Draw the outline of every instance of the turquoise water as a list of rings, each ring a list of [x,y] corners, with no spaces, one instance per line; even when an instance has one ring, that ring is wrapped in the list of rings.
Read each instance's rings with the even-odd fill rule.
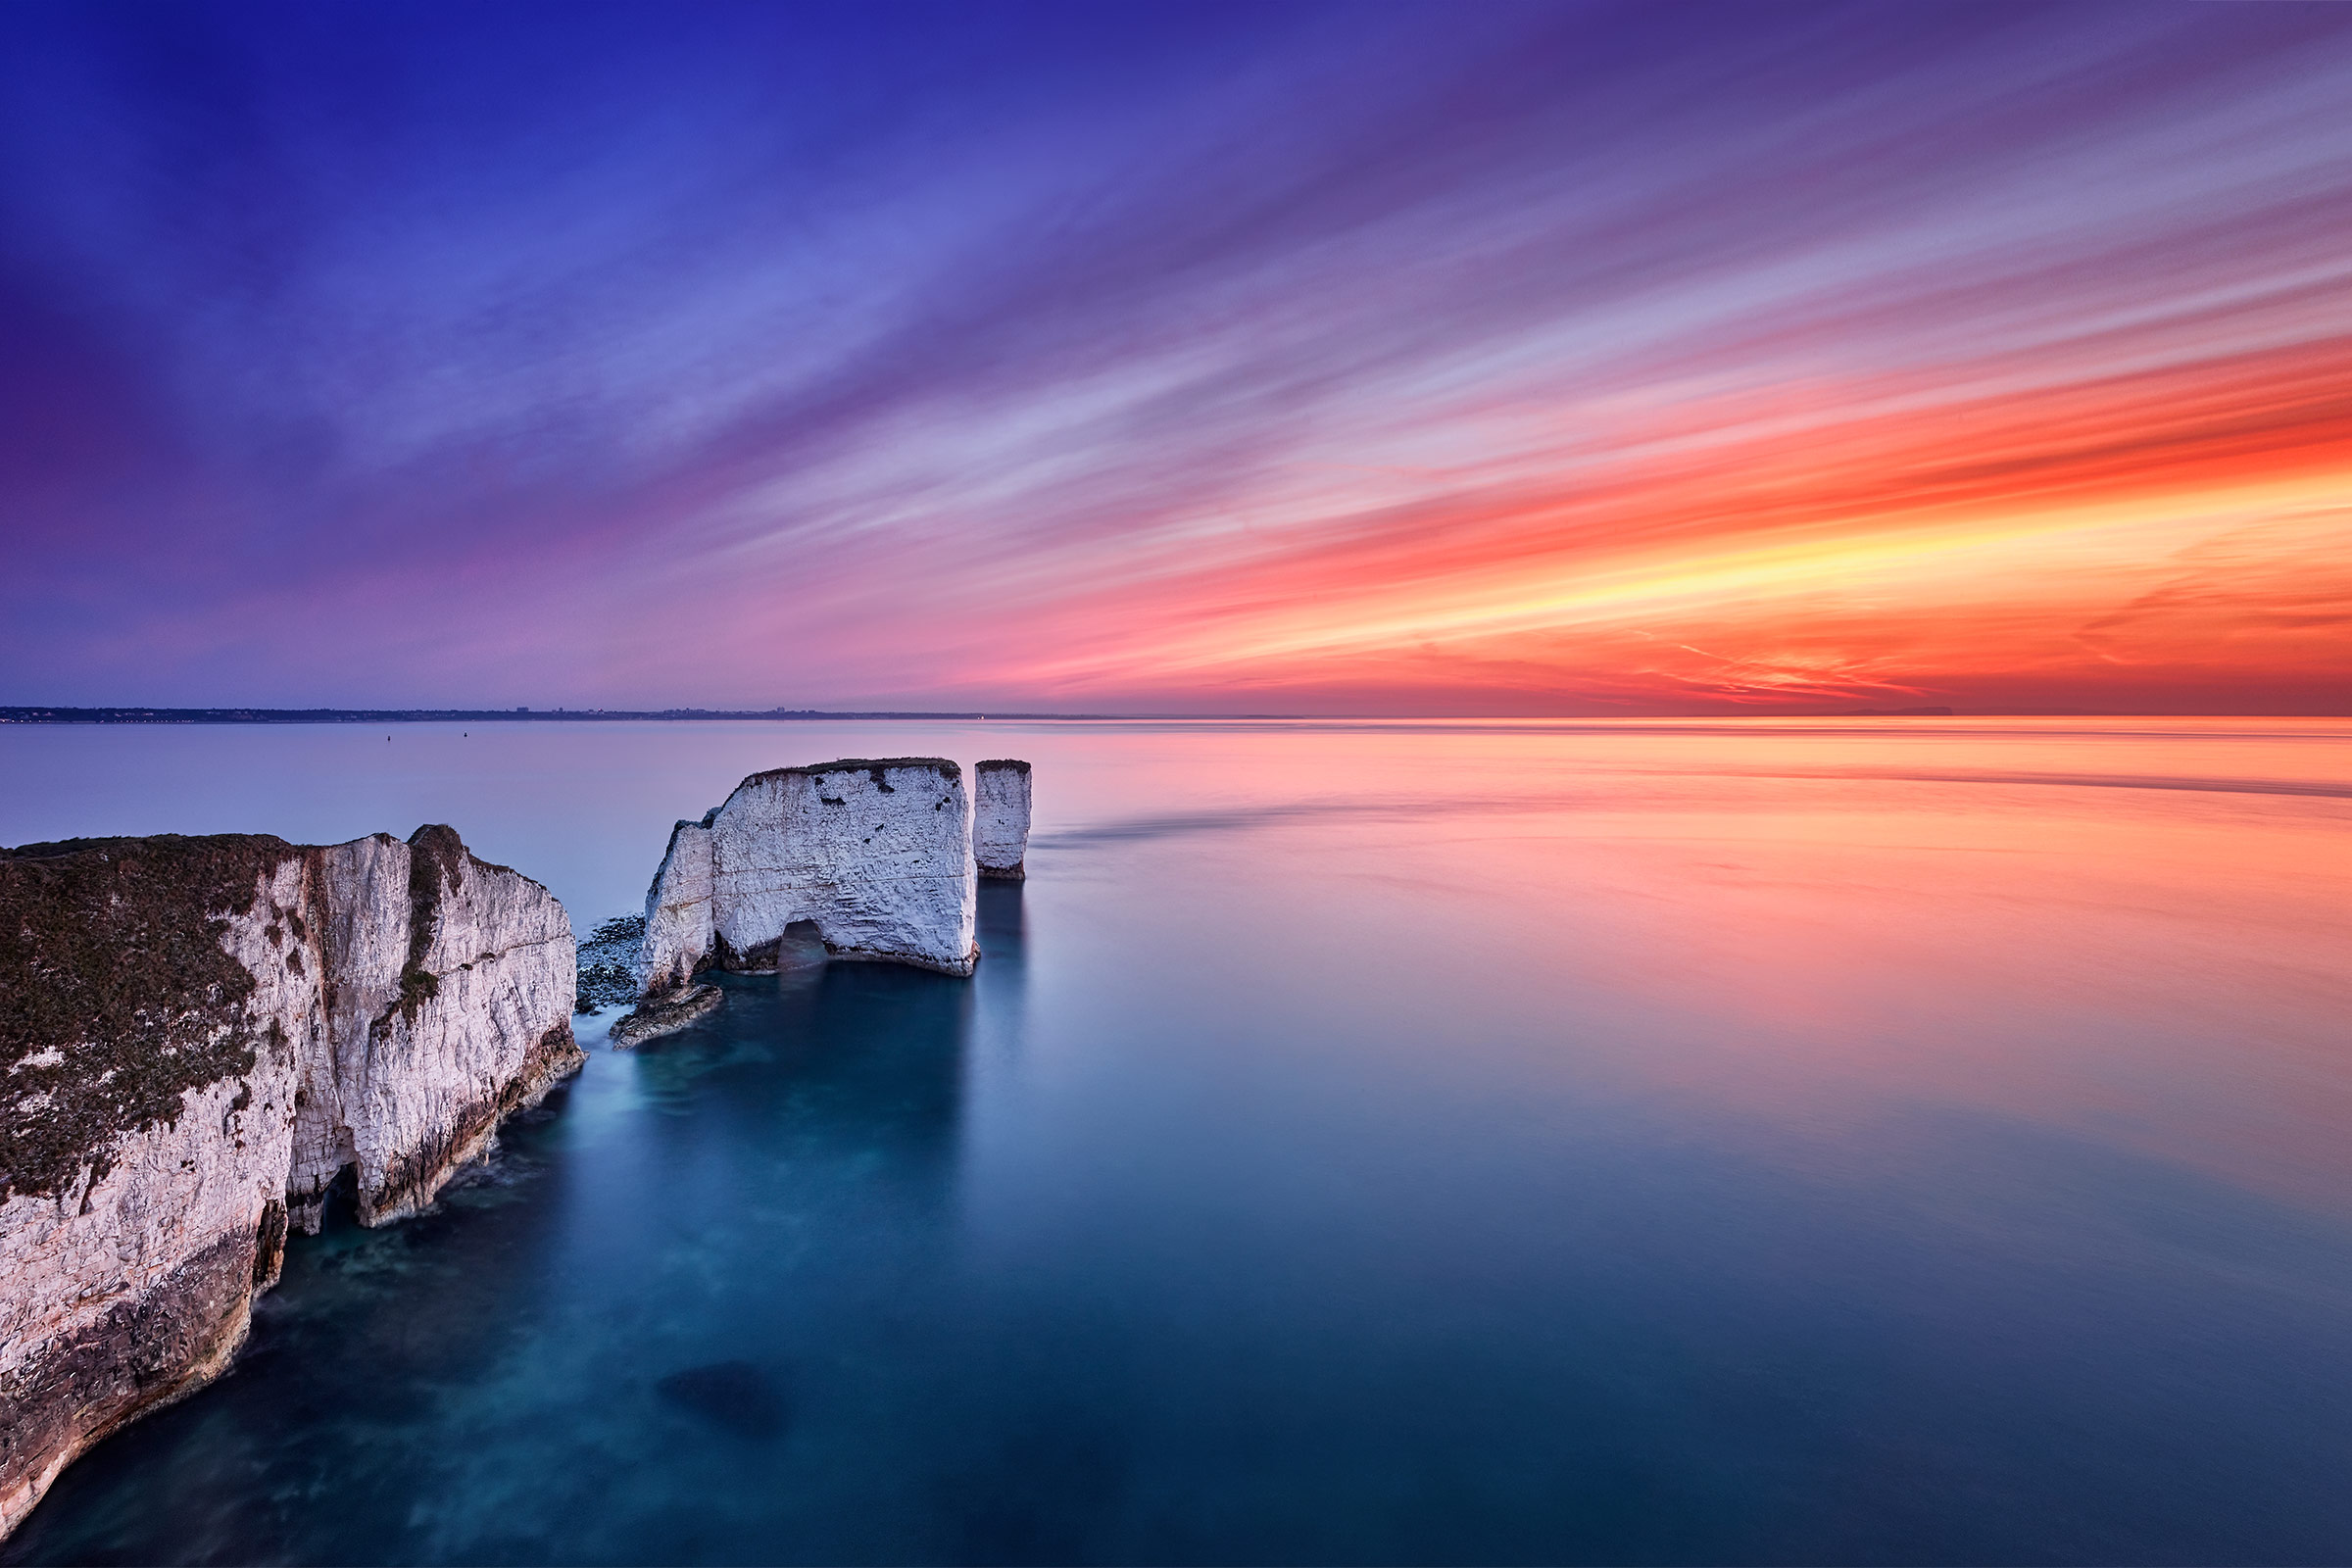
[[[77,1462],[0,1556],[11,1562],[646,1562],[2338,1561],[2352,1555],[2352,740],[2341,723],[1990,722],[1814,725],[500,726],[494,730],[0,730],[0,841],[92,832],[265,828],[311,841],[448,819],[479,853],[546,878],[584,925],[636,904],[667,831],[755,767],[851,755],[1027,756],[1037,762],[1038,828],[1026,886],[983,888],[981,970],[971,981],[847,963],[727,981],[728,1004],[703,1026],[631,1054],[585,1027],[591,1064],[430,1215],[297,1243],[233,1375]]]

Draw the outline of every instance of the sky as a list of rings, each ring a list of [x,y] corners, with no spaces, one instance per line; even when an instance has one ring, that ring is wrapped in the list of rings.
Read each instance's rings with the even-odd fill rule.
[[[12,4],[0,34],[0,704],[942,709],[1116,712],[1648,715],[1951,707],[1961,711],[2352,713],[2352,6],[1067,5]]]

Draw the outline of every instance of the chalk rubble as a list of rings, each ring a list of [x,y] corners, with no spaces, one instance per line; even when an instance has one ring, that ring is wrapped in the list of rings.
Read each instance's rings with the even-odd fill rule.
[[[564,907],[537,882],[473,858],[448,827],[423,827],[406,845],[384,834],[323,849],[259,836],[96,840],[0,851],[0,1536],[21,1521],[67,1463],[106,1434],[218,1376],[247,1335],[251,1298],[275,1281],[289,1227],[316,1229],[327,1184],[350,1167],[361,1222],[378,1225],[420,1210],[458,1168],[487,1151],[502,1118],[536,1102],[585,1060],[572,1038],[573,934]]]

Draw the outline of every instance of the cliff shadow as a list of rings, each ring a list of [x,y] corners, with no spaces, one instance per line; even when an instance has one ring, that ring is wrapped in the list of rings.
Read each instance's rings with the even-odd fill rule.
[[[998,1057],[1017,1052],[1025,1030],[1028,994],[1026,881],[984,879],[979,883],[976,935],[983,956],[972,980],[979,1034]]]
[[[1025,959],[1025,881],[982,879],[977,888],[977,936],[986,961],[993,963],[1000,959],[1017,969]]]
[[[725,1005],[690,1029],[647,1046],[629,1062],[640,1092],[660,1114],[649,1128],[654,1145],[698,1164],[715,1139],[755,1159],[768,1154],[798,1161],[849,1154],[903,1175],[953,1158],[961,1109],[963,1064],[974,1027],[973,982],[889,963],[828,959],[812,926],[787,932],[772,975],[707,973],[702,978],[725,991]]]

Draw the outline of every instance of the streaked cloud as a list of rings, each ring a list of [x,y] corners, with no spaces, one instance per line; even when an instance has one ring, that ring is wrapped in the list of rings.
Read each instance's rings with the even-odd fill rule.
[[[849,705],[1532,712],[1898,706],[2343,710],[2352,694],[2352,24],[2329,9],[1495,6],[1469,8],[796,8],[12,9],[0,90],[0,473],[17,605],[0,638],[10,699],[31,701]]]

